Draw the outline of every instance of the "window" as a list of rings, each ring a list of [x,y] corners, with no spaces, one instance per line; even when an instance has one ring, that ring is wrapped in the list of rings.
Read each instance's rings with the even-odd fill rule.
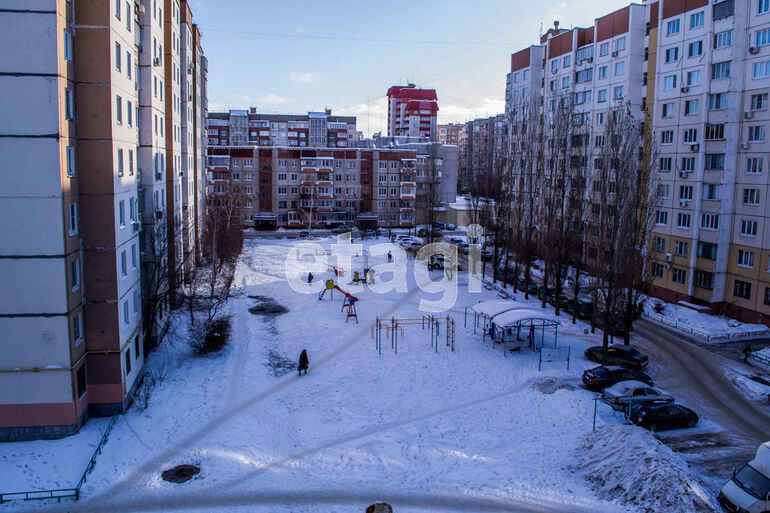
[[[121,1],[119,0],[115,0],[114,5],[114,14],[116,18],[120,20],[121,18]]]
[[[758,13],[758,14],[762,14],[766,13],[770,11],[770,0],[759,0]]]
[[[661,132],[661,143],[664,144],[669,144],[673,143],[673,134],[674,134],[673,130],[666,130]]]
[[[122,250],[120,259],[121,275],[124,277],[128,276],[127,275],[127,257],[126,250]]]
[[[753,63],[753,78],[758,79],[768,77],[770,74],[770,61],[765,61],[761,62]]]
[[[669,118],[674,116],[676,112],[676,104],[672,103],[665,103],[662,107],[662,117],[665,118]]]
[[[693,57],[697,57],[702,55],[703,49],[703,41],[697,41],[689,44],[688,47],[688,57],[692,58]]]
[[[693,274],[694,282],[694,286],[701,288],[711,290],[713,289],[713,273],[696,269]]]
[[[719,170],[724,169],[724,160],[725,154],[706,154],[705,159],[705,169],[717,169]]]
[[[68,207],[69,219],[69,235],[76,235],[78,232],[77,204],[78,203],[70,203]]]
[[[134,317],[138,317],[141,311],[140,304],[139,295],[139,291],[136,287],[133,292],[133,301]],[[136,340],[135,353],[138,359],[140,355],[139,346],[138,342],[139,338],[137,336]]]
[[[681,170],[684,171],[691,172],[695,170],[695,158],[693,157],[683,157],[682,160]]]
[[[64,45],[65,60],[71,63],[73,54],[72,35],[70,31],[65,29],[64,32],[64,42],[63,47]]]
[[[691,215],[684,213],[677,213],[677,227],[686,229],[690,228],[691,224]]]
[[[694,115],[698,113],[699,109],[699,100],[695,99],[696,100],[689,100],[685,102],[685,115]]]
[[[770,305],[770,287],[766,287],[765,289],[765,293],[764,304],[766,305]]]
[[[717,259],[717,255],[718,245],[716,244],[698,241],[697,245],[697,249],[696,253],[698,258],[702,258],[714,261]]]
[[[753,111],[766,110],[768,102],[768,94],[766,93],[760,94],[752,95],[751,100],[751,108]]]
[[[756,32],[755,37],[755,45],[758,47],[764,46],[770,44],[770,29],[764,29]]]
[[[126,223],[125,212],[125,200],[120,200],[118,203],[119,225],[120,227],[124,227]]]
[[[584,70],[578,71],[576,74],[576,83],[582,83],[591,81],[593,73],[593,68],[589,68]]]
[[[615,76],[620,76],[624,74],[625,70],[625,63],[626,62],[623,61],[615,63]]]
[[[683,139],[685,143],[693,143],[697,142],[698,129],[696,128],[689,128],[684,131],[683,135]]]
[[[680,21],[681,20],[678,19],[670,21],[667,24],[667,36],[670,36],[679,33],[680,29]]]
[[[665,239],[661,237],[655,237],[653,243],[654,250],[657,252],[665,252],[666,248]]]
[[[668,212],[659,210],[656,213],[656,224],[659,225],[667,225],[668,223]]]
[[[664,77],[664,90],[671,90],[676,88],[677,86],[677,75],[669,75]]]
[[[735,280],[734,285],[734,289],[733,293],[734,297],[738,297],[747,299],[751,299],[751,283],[740,280]]]
[[[692,200],[693,198],[693,186],[691,185],[681,185],[680,187],[680,191],[679,198],[685,200]]]
[[[746,250],[740,249],[738,250],[737,265],[746,268],[753,268],[754,262],[755,252]]]
[[[67,168],[67,177],[75,177],[75,148],[69,145],[66,150]]]
[[[672,268],[672,282],[680,284],[686,284],[687,271],[683,269],[677,268]]]
[[[690,15],[690,29],[694,29],[702,27],[704,25],[705,17],[705,12],[701,11]]]
[[[77,257],[70,262],[70,270],[71,290],[74,291],[78,290],[80,283],[80,267],[79,258]]]
[[[117,96],[116,99],[116,104],[117,122],[118,124],[122,124],[122,100],[121,96]]]
[[[136,246],[135,244],[131,246],[131,261],[132,269],[136,269],[137,267],[137,255]]]
[[[653,277],[658,278],[662,278],[664,274],[664,268],[662,264],[653,261],[651,270]]]
[[[123,301],[123,318],[124,324],[129,324],[130,317],[129,316],[129,307],[128,300]],[[128,349],[126,355],[126,364],[127,374],[130,373],[130,349]]]
[[[564,68],[566,68],[570,67],[571,63],[571,57],[570,55],[566,55],[563,59],[563,63],[562,64]]]
[[[66,111],[65,113],[66,119],[70,120],[74,119],[75,110],[74,95],[73,91],[68,87],[65,91],[65,100],[66,104],[65,107]]]
[[[607,102],[607,89],[603,89],[598,91],[598,103],[603,103]]]
[[[727,31],[719,32],[714,35],[714,49],[718,49],[727,47],[731,46],[732,42],[732,37],[733,33],[732,29]]]
[[[753,126],[749,127],[749,133],[748,140],[751,142],[761,142],[765,140],[765,126],[759,125],[761,126]]]
[[[718,93],[714,94],[709,94],[709,108],[712,110],[717,110],[726,109],[728,105],[728,100],[727,93]]]
[[[719,214],[703,213],[701,220],[701,228],[709,230],[718,230],[719,226]]]
[[[678,52],[679,48],[678,47],[674,47],[672,48],[666,49],[665,54],[665,62],[668,63],[673,62],[678,60]]]
[[[729,61],[712,64],[712,80],[715,80],[727,78],[730,76],[730,61]]]
[[[662,172],[666,172],[671,171],[672,167],[672,158],[670,157],[663,157],[661,158],[660,159],[660,171]]]
[[[132,27],[131,10],[130,2],[129,4],[127,1],[125,5],[126,9],[126,27],[128,31],[131,31]]]
[[[663,199],[668,199],[670,196],[670,184],[658,184],[657,187],[657,194],[658,198]]]
[[[615,100],[622,100],[624,97],[624,87],[622,86],[615,86],[613,90],[613,96]]]
[[[600,56],[604,56],[608,55],[609,51],[609,44],[608,42],[606,43],[602,43],[599,48],[599,54]]]
[[[133,107],[131,102],[127,101],[126,109],[127,113],[127,126],[132,127],[133,125]]]
[[[758,222],[753,220],[745,219],[741,219],[741,235],[745,237],[756,237],[757,234]]]
[[[763,159],[759,157],[750,157],[752,158],[747,158],[746,163],[746,168],[745,172],[748,174],[760,174],[762,171],[763,163]]]
[[[559,68],[559,64],[558,59],[553,59],[551,62],[551,73],[553,74],[557,73]]]
[[[681,257],[687,257],[689,244],[687,242],[676,240],[675,244],[674,255]]]
[[[705,130],[705,140],[717,140],[724,139],[724,131],[725,125],[721,123],[719,124],[707,124]]]
[[[115,42],[115,62],[116,70],[120,72],[122,68],[122,53],[121,46],[119,42]]]
[[[746,205],[756,206],[760,204],[760,190],[756,188],[743,188],[743,204]]]
[[[608,66],[604,65],[606,66],[600,66],[599,69],[599,74],[598,78],[601,79],[606,79],[608,75]]]
[[[704,199],[709,200],[719,200],[718,190],[719,192],[719,184],[706,183],[703,184],[704,190]]]
[[[618,52],[624,51],[626,48],[626,40],[625,36],[623,36],[614,41],[614,50]]]
[[[701,80],[701,71],[690,71],[688,72],[687,73],[687,86],[694,86],[700,84]]]
[[[734,0],[726,0],[714,4],[713,9],[713,20],[717,20],[733,16],[734,12]]]
[[[569,87],[570,83],[570,76],[568,75],[562,77],[562,88],[565,89]]]
[[[117,153],[118,175],[123,177],[124,169],[123,150],[118,148]]]

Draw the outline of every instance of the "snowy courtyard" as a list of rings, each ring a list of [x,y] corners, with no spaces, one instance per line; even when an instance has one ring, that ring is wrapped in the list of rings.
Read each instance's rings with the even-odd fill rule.
[[[388,334],[379,355],[371,331],[376,318],[422,318],[421,301],[438,299],[442,294],[425,292],[432,282],[446,279],[441,271],[426,272],[423,262],[406,261],[407,291],[378,292],[391,277],[375,275],[375,286],[352,286],[349,272],[336,278],[325,263],[314,269],[314,284],[333,278],[340,288],[356,296],[358,322],[342,313],[343,295],[337,290],[321,299],[305,282],[309,262],[284,264],[296,249],[292,240],[248,239],[236,272],[228,313],[232,316],[232,337],[223,352],[203,357],[194,357],[185,342],[184,311],[175,313],[176,330],[150,358],[147,367],[159,377],[145,410],[135,406],[119,418],[78,503],[56,504],[8,503],[0,506],[0,511],[166,511],[171,510],[296,512],[325,511],[359,513],[376,500],[388,500],[398,513],[430,511],[498,511],[504,505],[514,511],[638,511],[599,498],[577,466],[577,452],[592,431],[595,394],[579,387],[581,372],[596,365],[583,357],[584,348],[601,343],[601,335],[584,335],[585,325],[563,314],[558,332],[561,346],[571,346],[571,362],[546,362],[538,372],[538,355],[527,348],[507,353],[473,331],[470,317],[466,328],[465,307],[501,296],[492,286],[470,293],[466,272],[455,276],[459,295],[449,311],[436,314],[456,321],[456,351],[445,346],[445,331],[440,331],[438,351],[431,347],[430,333],[419,325],[404,326],[395,355]],[[7,491],[69,486],[75,483],[106,422],[91,418],[79,435],[61,440],[0,445],[0,474]],[[185,462],[199,466],[202,472],[183,485],[161,481],[160,471]],[[289,311],[275,315],[248,312],[260,299],[280,304]],[[623,425],[622,415],[600,406],[596,426]],[[302,349],[309,351],[309,374],[299,377],[294,366]],[[371,251],[368,266],[386,263],[386,255]],[[330,238],[309,241],[322,246],[321,257],[336,239]],[[353,255],[353,270],[363,270],[364,258],[359,251]],[[366,241],[367,247],[387,241],[382,238]],[[636,426],[622,426],[626,430],[642,431]]]

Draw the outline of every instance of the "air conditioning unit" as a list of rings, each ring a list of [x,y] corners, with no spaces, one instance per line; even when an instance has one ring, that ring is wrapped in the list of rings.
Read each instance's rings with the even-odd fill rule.
[[[593,57],[590,57],[585,60],[589,63],[592,63],[593,61]]]
[[[666,270],[670,270],[672,267],[671,263],[666,263],[665,266]]]
[[[160,58],[156,57],[153,60],[153,66],[160,66]]]
[[[188,66],[187,70],[187,74],[192,74],[192,66]]]
[[[753,117],[753,111],[748,110],[744,112],[744,118],[747,119],[752,119]]]
[[[689,173],[689,171],[683,170],[682,169],[679,173],[680,178],[687,178]]]
[[[749,46],[749,53],[752,54],[758,54],[759,52],[759,48],[755,46],[751,46],[750,48]]]
[[[163,210],[159,209],[157,209],[155,213],[156,213],[156,218],[158,219],[162,219],[163,217]]]
[[[141,225],[138,221],[134,221],[131,223],[134,232],[138,232],[141,226]]]
[[[135,9],[136,13],[140,16],[143,16],[145,13],[145,6],[137,1],[136,4]]]
[[[750,147],[751,146],[750,143],[746,142],[742,143],[741,144],[741,149],[746,150],[748,150]]]
[[[619,53],[618,51],[613,51],[611,55],[613,56],[611,57],[616,57],[620,54]]]
[[[699,150],[699,144],[695,143],[690,145],[690,148],[692,152],[698,152]]]
[[[670,253],[666,253],[666,260],[667,262],[671,262],[673,258],[673,255]]]
[[[689,206],[689,200],[684,199],[680,199],[680,206],[681,208],[685,208]]]
[[[681,92],[684,93],[688,93],[689,91],[689,87],[685,86],[686,87],[681,87]]]

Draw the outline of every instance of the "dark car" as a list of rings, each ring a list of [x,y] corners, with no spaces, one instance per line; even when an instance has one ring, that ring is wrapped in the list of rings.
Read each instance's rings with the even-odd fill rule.
[[[662,402],[656,403],[640,404],[631,406],[630,419],[633,423],[652,431],[690,427],[697,425],[699,418],[695,412],[679,404]]]
[[[537,284],[533,281],[526,282],[524,277],[520,277],[517,281],[517,286],[518,290],[524,291],[526,290],[529,294],[536,295],[539,288]]]
[[[420,237],[427,237],[429,233],[427,229],[423,228],[422,228],[417,231],[417,236]]]
[[[619,382],[629,380],[633,380],[642,382],[651,386],[654,384],[652,379],[645,373],[635,370],[618,366],[600,366],[584,371],[582,378],[584,385],[591,390],[600,390],[614,385]]]
[[[552,295],[548,298],[548,302],[554,307],[558,304],[561,310],[566,310],[570,304],[572,300],[565,294],[559,294],[558,296]]]
[[[579,297],[571,301],[568,307],[569,311],[573,312],[575,316],[582,319],[586,319],[590,318],[593,314],[593,302],[590,298],[584,297]]]
[[[444,225],[440,223],[433,223],[432,227],[434,231],[441,231],[444,229]]]
[[[587,348],[584,354],[587,359],[601,364],[610,365],[618,365],[638,370],[642,369],[648,365],[648,357],[637,350],[630,346],[618,346],[616,345],[607,347],[606,355],[604,352],[602,346],[594,346]]]
[[[341,234],[350,232],[352,230],[348,227],[344,226],[340,226],[333,228],[330,233],[337,234]]]
[[[305,230],[303,230],[299,232],[299,237],[301,238],[305,238],[309,237],[309,231]]]

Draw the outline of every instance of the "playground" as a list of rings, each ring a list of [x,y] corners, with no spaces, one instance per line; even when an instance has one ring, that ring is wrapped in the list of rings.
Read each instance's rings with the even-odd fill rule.
[[[294,246],[292,240],[254,239],[247,241],[234,280],[235,296],[226,307],[232,318],[232,340],[222,353],[206,359],[191,359],[175,344],[152,356],[149,368],[167,369],[167,378],[155,387],[147,410],[132,409],[118,420],[101,458],[82,493],[85,497],[107,492],[109,500],[138,496],[154,499],[226,496],[230,493],[292,493],[299,490],[322,490],[328,496],[372,492],[378,498],[461,494],[467,498],[495,500],[575,511],[607,511],[607,503],[596,498],[583,477],[569,470],[573,452],[592,429],[593,394],[577,387],[582,370],[596,365],[583,359],[582,351],[597,341],[581,335],[584,327],[558,319],[558,347],[572,347],[571,362],[540,362],[540,355],[529,347],[530,329],[524,318],[507,325],[498,321],[495,337],[515,337],[517,321],[521,342],[491,343],[481,319],[475,329],[470,308],[481,301],[503,301],[496,290],[482,286],[480,293],[470,293],[467,272],[454,273],[451,282],[457,286],[456,298],[445,311],[428,311],[424,302],[440,300],[443,293],[435,284],[449,281],[442,270],[427,271],[425,262],[405,259],[404,287],[388,287],[394,276],[378,267],[387,262],[387,251],[375,251],[384,238],[366,240],[366,250],[352,255],[352,267],[344,269],[329,257],[334,238],[314,239],[323,262],[286,260]],[[160,447],[168,447],[175,455],[163,468],[190,462],[200,468],[201,473],[178,489],[160,479],[160,473],[143,471]],[[42,466],[19,472],[0,463],[0,472],[13,477],[12,488],[55,486],[58,480]],[[288,310],[280,315],[252,315],[254,300],[248,296],[267,296]],[[270,512],[316,512],[317,504],[291,504],[256,505],[247,510]],[[50,443],[31,442],[13,449],[33,451],[45,460],[52,453]],[[290,366],[304,348],[310,356],[309,372],[301,377]],[[553,327],[536,326],[535,345],[552,346]],[[360,503],[342,502],[325,508],[343,513],[361,512]],[[429,506],[393,504],[399,513],[436,511]],[[566,386],[545,393],[541,384],[546,377]],[[599,415],[599,425],[623,423],[608,413]],[[56,463],[57,476],[67,476],[67,461]],[[211,506],[216,513],[242,509]],[[525,309],[538,311],[536,302],[528,302]],[[183,326],[184,311],[174,320]],[[31,483],[23,478],[37,471]],[[394,262],[402,257],[392,248]],[[515,343],[524,346],[511,353]]]

